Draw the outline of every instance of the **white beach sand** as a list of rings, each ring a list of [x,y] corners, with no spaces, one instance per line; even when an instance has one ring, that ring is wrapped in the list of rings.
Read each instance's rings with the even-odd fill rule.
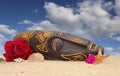
[[[87,64],[83,61],[84,62],[76,61],[78,62],[72,61],[52,61],[36,62],[31,62],[25,61],[21,63],[11,62],[0,62],[0,76],[120,76],[120,56],[110,56],[110,57],[106,59],[104,63],[99,64],[95,65],[91,64]]]

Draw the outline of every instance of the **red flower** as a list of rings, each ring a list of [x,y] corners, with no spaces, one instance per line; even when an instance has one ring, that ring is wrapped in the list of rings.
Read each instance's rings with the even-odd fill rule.
[[[6,42],[4,46],[5,52],[4,54],[3,54],[6,59],[7,63],[8,62],[12,61],[17,58],[21,58],[25,60],[27,60],[28,57],[31,53],[32,55],[32,50],[29,45],[25,40],[21,39],[17,39],[15,40],[11,40]]]

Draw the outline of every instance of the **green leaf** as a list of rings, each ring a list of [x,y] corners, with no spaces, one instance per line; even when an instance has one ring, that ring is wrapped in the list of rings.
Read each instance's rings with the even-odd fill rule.
[[[1,58],[0,57],[0,62],[5,61],[5,59]]]

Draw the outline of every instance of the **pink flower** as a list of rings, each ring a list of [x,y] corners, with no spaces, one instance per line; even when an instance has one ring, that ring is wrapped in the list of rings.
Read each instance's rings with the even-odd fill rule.
[[[86,59],[86,63],[91,64],[93,64],[94,63],[96,59],[95,60],[95,55],[93,54],[89,54],[89,55]]]

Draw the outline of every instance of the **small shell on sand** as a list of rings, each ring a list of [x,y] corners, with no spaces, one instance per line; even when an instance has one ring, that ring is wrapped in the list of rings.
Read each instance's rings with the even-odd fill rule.
[[[22,58],[21,58],[14,59],[14,62],[20,63],[24,61]]]
[[[28,57],[28,61],[40,61],[40,62],[44,61],[44,56],[40,53],[34,53],[32,54]]]

